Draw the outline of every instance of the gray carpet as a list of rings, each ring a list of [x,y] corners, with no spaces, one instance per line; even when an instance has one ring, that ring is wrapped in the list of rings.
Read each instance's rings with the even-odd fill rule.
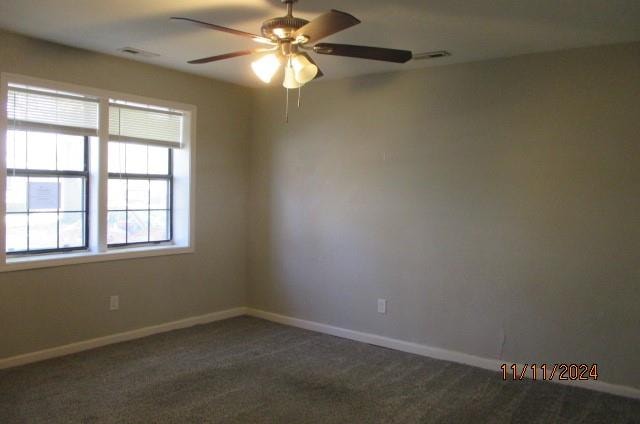
[[[561,385],[531,381],[502,382],[501,374],[381,348],[245,317],[158,335],[0,372],[0,423],[192,423],[209,422],[234,423],[561,423],[640,423],[640,402]]]

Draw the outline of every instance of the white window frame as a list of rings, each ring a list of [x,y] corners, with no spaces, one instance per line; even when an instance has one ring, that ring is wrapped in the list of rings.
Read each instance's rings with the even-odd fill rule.
[[[0,229],[0,272],[6,272],[37,268],[45,268],[75,264],[192,253],[195,251],[195,184],[196,124],[197,108],[192,105],[76,85],[9,73],[1,73],[0,81],[0,215],[3,219]],[[86,95],[99,99],[99,120],[98,137],[90,145],[89,173],[90,177],[89,230],[88,250],[63,253],[28,255],[17,257],[11,257],[6,254],[6,229],[4,221],[6,214],[6,148],[8,125],[7,113],[8,97],[8,87],[10,83],[34,86]],[[172,216],[173,230],[172,241],[164,244],[158,245],[112,248],[107,248],[107,205],[109,120],[109,99],[115,99],[142,104],[148,104],[184,112],[184,121],[181,148],[173,150],[174,178],[174,200]]]

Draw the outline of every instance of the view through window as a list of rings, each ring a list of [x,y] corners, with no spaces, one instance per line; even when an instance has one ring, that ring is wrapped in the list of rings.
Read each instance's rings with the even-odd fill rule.
[[[109,142],[108,222],[108,242],[110,246],[155,242],[165,242],[171,240],[172,170],[172,152],[170,148],[118,142]]]
[[[7,140],[6,221],[6,250],[10,253],[40,252],[86,248],[87,244],[87,209],[88,166],[87,159],[88,137],[50,133],[9,130]]]

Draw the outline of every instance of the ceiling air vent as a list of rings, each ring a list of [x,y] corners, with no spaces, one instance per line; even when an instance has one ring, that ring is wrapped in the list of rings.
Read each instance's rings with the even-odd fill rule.
[[[441,58],[449,56],[451,56],[451,53],[447,51],[443,50],[439,51],[435,51],[415,54],[414,53],[413,60],[428,60]]]
[[[128,55],[137,56],[150,58],[153,57],[157,57],[160,55],[158,54],[149,52],[139,49],[132,47],[124,47],[117,50],[120,52]]]

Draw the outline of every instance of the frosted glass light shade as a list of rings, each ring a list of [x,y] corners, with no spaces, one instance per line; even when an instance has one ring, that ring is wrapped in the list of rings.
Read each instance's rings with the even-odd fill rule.
[[[286,67],[285,68],[285,75],[283,83],[283,86],[288,89],[296,89],[302,86],[303,84],[296,80],[295,75],[295,73],[292,67],[288,66]]]
[[[303,85],[310,81],[314,79],[318,73],[318,67],[312,63],[303,55],[298,54],[290,60],[291,61],[295,75],[296,80]]]
[[[275,54],[268,54],[259,59],[255,61],[251,64],[252,69],[256,75],[261,80],[266,83],[270,83],[272,79],[280,67],[281,65],[280,61]]]

